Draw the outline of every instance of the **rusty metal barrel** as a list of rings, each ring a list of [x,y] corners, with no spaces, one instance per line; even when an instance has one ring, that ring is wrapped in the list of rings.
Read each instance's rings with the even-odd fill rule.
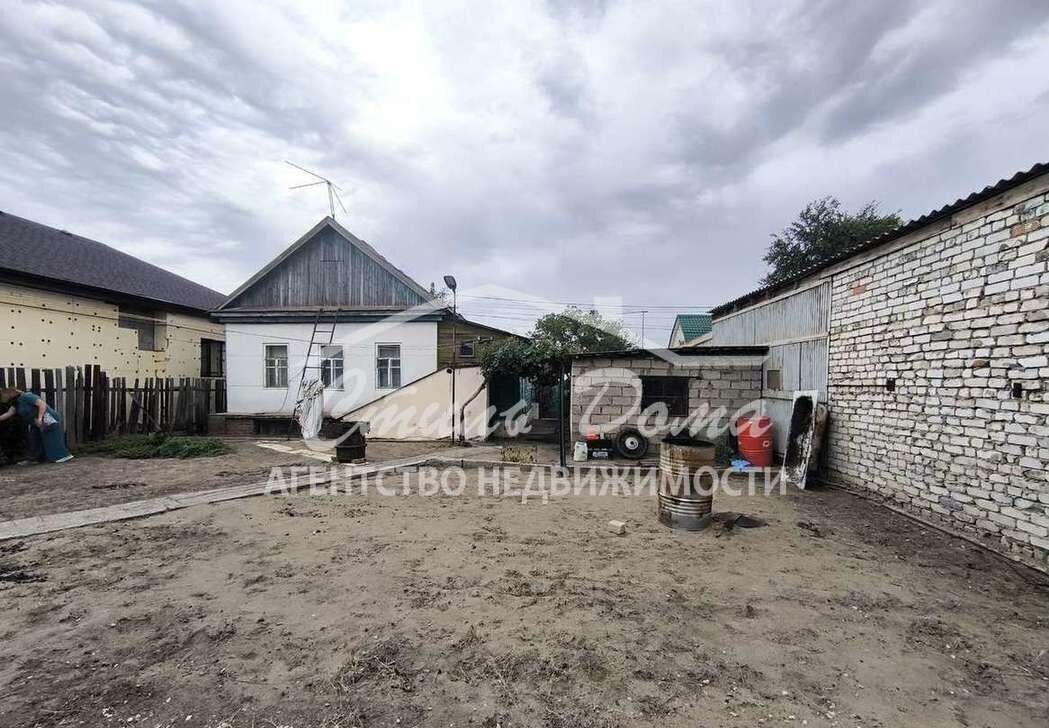
[[[688,530],[701,530],[709,525],[715,484],[713,468],[716,450],[714,443],[683,436],[668,436],[660,444],[660,481],[657,497],[657,513],[660,522],[670,527]]]

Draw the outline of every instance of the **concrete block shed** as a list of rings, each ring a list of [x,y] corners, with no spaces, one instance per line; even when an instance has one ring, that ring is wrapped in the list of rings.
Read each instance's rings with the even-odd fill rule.
[[[1041,164],[905,224],[881,237],[860,244],[794,278],[757,290],[713,309],[712,345],[766,345],[769,349],[761,388],[777,429],[776,448],[782,451],[789,418],[789,396],[794,389],[816,389],[830,410],[826,479],[849,487],[874,492],[900,506],[972,534],[1003,553],[1045,567],[1049,562],[1049,406],[1045,395],[1049,372],[1049,165]]]
[[[699,419],[720,410],[722,423],[740,408],[761,398],[762,363],[768,350],[765,346],[640,350],[576,355],[571,364],[570,435],[574,440],[591,432],[609,435],[626,428],[638,428],[652,440],[672,430],[680,431]],[[643,416],[652,405],[665,407],[667,416],[658,424],[650,417]]]

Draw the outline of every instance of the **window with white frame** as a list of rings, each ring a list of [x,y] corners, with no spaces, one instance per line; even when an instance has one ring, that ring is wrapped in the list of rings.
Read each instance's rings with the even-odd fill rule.
[[[378,344],[376,364],[377,368],[376,385],[378,389],[393,389],[401,387],[401,352],[399,344]]]
[[[342,346],[333,345],[321,347],[321,359],[320,364],[321,382],[325,388],[339,390],[343,389],[343,370],[344,358]]]
[[[265,345],[264,365],[265,369],[265,388],[286,388],[288,384],[288,345]]]

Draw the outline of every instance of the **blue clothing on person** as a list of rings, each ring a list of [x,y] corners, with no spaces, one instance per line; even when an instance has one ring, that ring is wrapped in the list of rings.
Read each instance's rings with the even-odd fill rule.
[[[64,462],[72,458],[66,446],[64,432],[59,414],[52,407],[47,406],[41,427],[36,426],[40,397],[30,392],[24,392],[15,399],[14,404],[17,415],[28,424],[28,436],[31,452],[37,454],[39,461]]]

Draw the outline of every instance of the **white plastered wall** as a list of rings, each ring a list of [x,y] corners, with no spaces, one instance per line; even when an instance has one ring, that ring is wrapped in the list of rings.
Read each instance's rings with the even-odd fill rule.
[[[452,434],[452,418],[451,393],[453,373],[448,368],[443,368],[380,399],[347,414],[344,419],[366,421],[370,423],[369,438],[412,440],[431,440],[447,438]],[[455,435],[459,436],[459,410],[477,391],[484,379],[479,366],[454,369],[455,385]],[[467,440],[481,440],[487,436],[487,424],[488,392],[486,387],[467,405],[463,423]]]
[[[313,323],[230,323],[226,325],[228,413],[236,414],[291,413],[294,408],[307,351],[313,330]],[[437,322],[408,322],[361,324],[341,323],[337,325],[333,345],[343,346],[344,386],[343,391],[329,390],[325,392],[325,414],[338,416],[392,391],[377,388],[376,357],[378,344],[399,344],[401,348],[401,383],[406,384],[433,372],[436,366]],[[287,345],[289,358],[288,387],[269,388],[265,386],[265,348],[267,344]],[[308,365],[316,366],[320,363],[316,346]],[[319,378],[319,371],[311,368],[307,373],[308,378]]]

